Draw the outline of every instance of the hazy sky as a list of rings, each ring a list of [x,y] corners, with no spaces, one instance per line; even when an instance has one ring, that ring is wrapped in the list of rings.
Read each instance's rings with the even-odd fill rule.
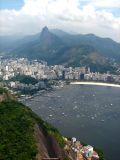
[[[23,34],[21,35],[28,34],[33,34],[41,31],[41,30],[44,26],[48,26],[48,28],[57,28],[61,29],[65,31],[76,33],[93,33],[102,37],[109,37],[119,42],[120,42],[120,0],[0,0],[0,35]]]

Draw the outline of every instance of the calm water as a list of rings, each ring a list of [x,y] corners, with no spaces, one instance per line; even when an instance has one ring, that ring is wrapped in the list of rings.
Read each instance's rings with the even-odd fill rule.
[[[34,111],[45,120],[46,120],[58,128],[61,132],[64,135],[72,137],[75,136],[81,141],[88,144],[95,146],[104,150],[105,154],[107,160],[119,160],[120,150],[120,88],[119,88],[92,86],[69,85],[62,89],[43,94],[43,95],[35,97],[34,99],[24,102]]]

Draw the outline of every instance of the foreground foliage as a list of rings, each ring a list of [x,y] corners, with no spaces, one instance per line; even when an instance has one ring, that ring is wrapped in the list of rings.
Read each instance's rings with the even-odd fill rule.
[[[30,110],[29,110],[21,105],[20,103],[12,101],[8,101],[10,102],[2,102],[0,105],[0,159],[7,160],[14,160],[12,159],[19,160],[27,160],[34,159],[37,152],[34,139],[33,136],[33,126],[34,122],[32,118],[29,114]]]
[[[42,128],[45,135],[51,134],[52,135],[55,137],[61,147],[64,147],[64,141],[57,129],[56,129],[46,122],[45,122],[41,119],[35,114],[27,107],[20,103],[15,101],[5,101],[1,103],[0,104],[0,160],[34,160],[36,156],[37,152],[37,149],[35,141],[33,134],[34,130],[33,130],[35,123],[39,124],[41,128]]]

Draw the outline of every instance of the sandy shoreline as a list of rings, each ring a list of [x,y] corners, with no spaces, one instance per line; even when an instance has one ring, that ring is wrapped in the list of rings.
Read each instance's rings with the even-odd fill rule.
[[[76,84],[87,85],[91,85],[102,86],[115,87],[119,87],[120,89],[120,85],[118,84],[112,84],[108,83],[96,82],[72,82],[69,84]]]

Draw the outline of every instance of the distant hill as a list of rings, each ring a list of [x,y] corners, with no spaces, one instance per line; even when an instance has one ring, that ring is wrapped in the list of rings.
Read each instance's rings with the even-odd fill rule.
[[[117,60],[118,58],[120,61],[120,43],[118,43],[109,38],[102,38],[97,36],[93,34],[89,34],[83,35],[81,34],[79,35],[61,34],[61,36],[60,36],[63,41],[70,46],[73,45],[77,45],[81,44],[85,45],[89,45],[93,47],[102,55],[108,58],[113,58]],[[54,32],[55,34],[59,36],[60,34],[61,33]]]
[[[11,54],[12,54],[19,57],[26,57],[30,59],[39,59],[44,60],[50,62],[53,60],[51,59],[55,57],[58,52],[63,46],[64,48],[64,44],[60,38],[50,32],[47,27],[44,27],[39,37],[36,39],[32,41],[32,40],[28,42],[24,43],[26,44],[21,45],[18,47],[17,47],[13,50],[12,50]]]
[[[114,71],[114,67],[111,64],[110,60],[107,59],[114,59],[119,62],[120,60],[120,44],[108,38],[101,38],[93,34],[89,34],[83,35],[82,34],[76,35],[70,34],[58,29],[54,29],[50,30],[46,27],[44,27],[42,31],[40,33],[22,38],[15,41],[11,41],[10,46],[6,45],[6,48],[0,46],[0,53],[7,53],[7,55],[9,55],[17,57],[26,57],[30,59],[37,59],[44,60],[48,62],[48,64],[63,64],[67,66],[81,66],[83,65],[90,66],[93,70],[98,71],[105,71],[109,70]],[[8,42],[10,39],[7,42],[8,45]]]
[[[62,30],[58,29],[51,29],[50,32],[61,38],[61,37],[65,36],[70,35],[70,34]]]

